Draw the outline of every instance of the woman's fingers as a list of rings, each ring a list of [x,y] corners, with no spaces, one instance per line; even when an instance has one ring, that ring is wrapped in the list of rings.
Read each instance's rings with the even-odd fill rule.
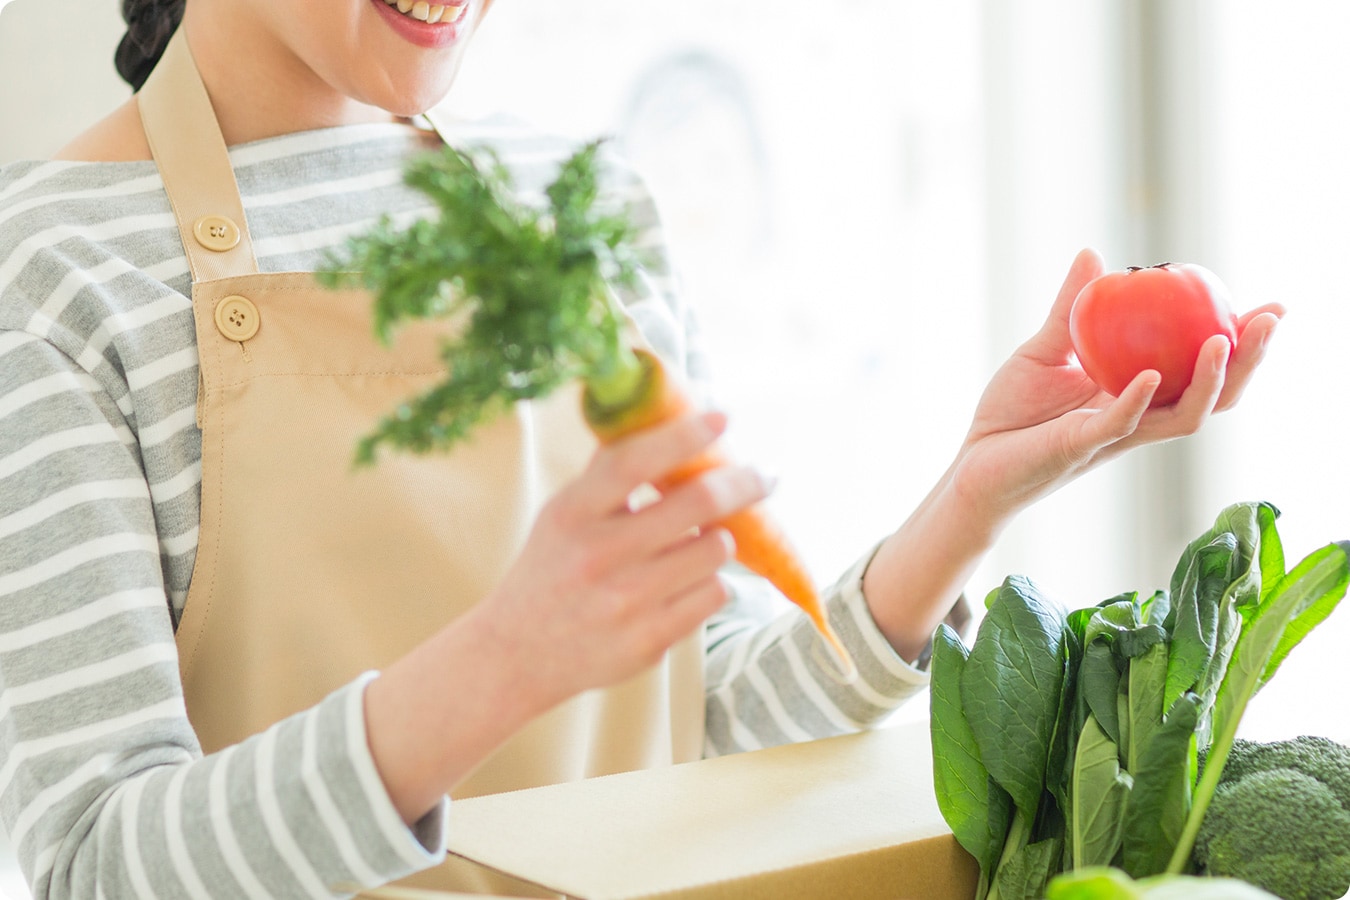
[[[662,605],[669,605],[702,582],[716,577],[718,571],[734,558],[735,542],[724,529],[711,528],[696,535],[688,536],[642,563],[629,566],[617,578],[624,590],[634,595],[653,598]]]
[[[730,595],[725,583],[714,574],[697,582],[670,598],[661,616],[653,618],[647,625],[639,644],[645,648],[639,658],[643,663],[651,664],[659,660],[662,654],[695,631],[701,624],[725,605]]]
[[[667,473],[710,449],[726,429],[726,415],[717,411],[685,416],[650,427],[599,448],[584,474],[567,489],[567,501],[592,514],[604,515],[627,507],[630,496],[641,486],[659,481]]]
[[[1273,303],[1270,308],[1254,311],[1239,322],[1239,341],[1228,363],[1224,386],[1215,408],[1220,411],[1228,409],[1236,404],[1257,368],[1265,356],[1267,346],[1283,314],[1283,308]]]
[[[1102,449],[1109,447],[1135,433],[1148,409],[1148,405],[1161,382],[1161,376],[1156,370],[1146,370],[1137,375],[1119,395],[1085,420],[1079,434],[1081,444],[1073,458],[1088,460],[1095,458]]]
[[[1069,334],[1069,317],[1073,304],[1081,290],[1091,281],[1103,273],[1104,265],[1101,257],[1094,249],[1086,248],[1078,253],[1072,263],[1043,326],[1023,348],[1023,352],[1034,359],[1051,364],[1061,364],[1071,351],[1072,345]]]
[[[1226,380],[1226,373],[1232,346],[1225,335],[1213,335],[1201,345],[1190,383],[1170,411],[1174,426],[1180,429],[1177,435],[1194,433],[1214,410]]]
[[[772,482],[753,469],[738,465],[730,465],[707,471],[698,477],[668,489],[659,501],[651,504],[634,513],[614,519],[610,525],[624,553],[643,555],[661,551],[674,539],[728,518],[731,514],[767,498],[773,489]]]
[[[1237,331],[1240,340],[1248,325],[1258,316],[1271,315],[1277,320],[1282,319],[1286,311],[1284,305],[1277,302],[1262,305],[1246,312],[1238,317]]]

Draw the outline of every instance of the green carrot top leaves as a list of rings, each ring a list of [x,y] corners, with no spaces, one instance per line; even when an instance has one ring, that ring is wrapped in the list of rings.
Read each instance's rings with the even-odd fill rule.
[[[344,255],[332,255],[318,277],[327,287],[364,286],[375,294],[374,319],[377,336],[388,343],[398,324],[409,319],[447,318],[462,325],[462,331],[443,343],[442,356],[449,372],[445,380],[392,412],[358,445],[357,462],[370,463],[383,443],[416,452],[444,449],[465,437],[480,422],[517,401],[541,397],[573,379],[602,382],[635,370],[632,354],[623,337],[623,316],[609,300],[611,284],[630,284],[639,269],[631,222],[623,212],[605,212],[600,203],[599,141],[591,141],[567,158],[546,190],[547,206],[534,207],[519,199],[508,170],[488,147],[432,153],[409,164],[404,181],[430,198],[439,214],[399,229],[387,216],[369,232],[348,240]]]

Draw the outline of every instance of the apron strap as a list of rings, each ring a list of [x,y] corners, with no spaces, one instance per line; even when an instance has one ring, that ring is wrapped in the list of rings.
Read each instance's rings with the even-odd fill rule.
[[[176,217],[194,283],[259,272],[234,171],[208,94],[191,54],[183,28],[178,29],[137,97],[144,130]]]

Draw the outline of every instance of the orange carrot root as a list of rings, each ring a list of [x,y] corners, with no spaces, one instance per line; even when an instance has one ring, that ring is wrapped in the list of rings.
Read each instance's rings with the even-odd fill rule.
[[[827,619],[823,605],[805,564],[780,527],[760,504],[740,511],[717,523],[732,535],[736,546],[735,557],[745,567],[767,579],[789,600],[805,612],[827,643],[841,674],[849,682],[857,677],[856,665]],[[644,428],[691,412],[694,408],[686,393],[667,374],[655,356],[641,349],[635,351],[644,368],[643,383],[636,396],[620,409],[602,409],[588,393],[583,394],[583,410],[589,426],[601,441],[607,443]],[[703,472],[727,464],[728,460],[717,448],[712,448],[667,475],[658,489],[679,484]]]

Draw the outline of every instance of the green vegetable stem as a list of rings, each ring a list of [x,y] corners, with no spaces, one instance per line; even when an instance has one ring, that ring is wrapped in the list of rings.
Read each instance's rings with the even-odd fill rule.
[[[1291,900],[1330,900],[1335,894],[1304,893],[1225,860],[1256,859],[1254,846],[1233,852],[1240,821],[1250,842],[1261,801],[1242,798],[1259,787],[1263,798],[1283,789],[1305,797],[1307,814],[1297,822],[1306,844],[1329,848],[1323,883],[1350,886],[1350,806],[1345,796],[1314,792],[1309,772],[1256,776],[1225,788],[1230,752],[1239,770],[1250,769],[1250,752],[1235,736],[1248,704],[1298,644],[1337,607],[1350,581],[1350,542],[1328,544],[1286,572],[1275,507],[1264,502],[1231,505],[1181,554],[1166,592],[1120,594],[1092,607],[1068,611],[1049,601],[1029,579],[1013,575],[987,598],[988,611],[969,649],[952,630],[940,626],[934,640],[931,712],[935,788],[939,807],[957,839],[981,867],[977,899],[1042,898],[1053,884],[1055,898],[1179,896],[1197,873],[1241,877]],[[1349,751],[1338,761],[1337,783],[1350,794]]]

